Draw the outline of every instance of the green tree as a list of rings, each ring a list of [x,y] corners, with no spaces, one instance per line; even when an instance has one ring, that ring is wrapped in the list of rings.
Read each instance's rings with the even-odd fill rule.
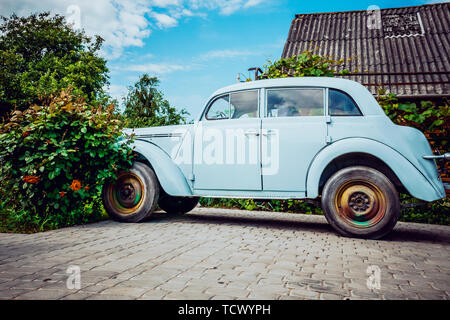
[[[128,93],[124,100],[125,109],[123,114],[125,121],[125,125],[128,127],[144,127],[182,124],[186,123],[186,116],[190,114],[183,108],[180,112],[174,107],[170,106],[169,102],[164,97],[162,92],[158,90],[159,80],[155,77],[151,77],[147,74],[143,74],[140,78],[134,85],[128,88]]]
[[[63,16],[53,15],[48,12],[38,14],[33,14],[27,17],[19,17],[14,14],[9,17],[1,17],[0,32],[0,67],[2,71],[0,75],[0,117],[14,108],[23,110],[32,103],[39,103],[42,97],[46,97],[70,86],[74,95],[81,96],[89,102],[108,99],[102,89],[108,82],[106,60],[97,55],[104,39],[98,36],[93,39],[85,35],[84,31],[76,31],[68,24]]]

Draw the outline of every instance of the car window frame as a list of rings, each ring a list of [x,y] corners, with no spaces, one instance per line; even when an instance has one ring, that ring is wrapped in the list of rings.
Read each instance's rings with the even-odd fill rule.
[[[227,120],[240,120],[240,118],[234,119],[231,118],[231,95],[232,93],[236,93],[250,91],[256,91],[257,95],[257,110],[256,115],[258,115],[254,118],[244,118],[247,119],[256,119],[260,118],[260,111],[261,107],[260,102],[261,101],[260,96],[260,92],[261,88],[250,88],[252,89],[235,90],[220,94],[210,99],[202,115],[201,120],[202,121],[207,120],[205,121]],[[211,119],[207,117],[207,115],[211,107],[215,101],[223,97],[228,95],[228,109],[229,111],[228,118],[215,119]]]
[[[327,91],[325,87],[309,86],[284,86],[282,87],[269,87],[265,88],[265,93],[264,91],[265,96],[264,98],[265,102],[264,111],[264,118],[268,119],[272,119],[283,118],[283,119],[290,118],[294,118],[317,117],[324,117],[327,115],[328,107],[327,109],[328,96]],[[323,96],[323,114],[321,115],[307,116],[293,116],[285,117],[287,116],[277,117],[269,117],[268,114],[268,95],[269,91],[274,90],[284,90],[286,89],[290,90],[297,89],[318,89],[322,90]]]
[[[364,115],[359,106],[356,102],[351,95],[344,91],[339,89],[333,88],[327,88],[326,92],[327,98],[327,115],[331,117],[363,117]],[[356,107],[360,114],[358,115],[357,115],[351,114],[353,115],[348,114],[336,115],[332,115],[330,112],[330,101],[329,97],[330,91],[331,90],[337,91],[346,95],[353,103]]]
[[[230,118],[230,114],[229,114],[228,113],[228,118],[208,118],[207,116],[210,109],[215,102],[220,99],[226,96],[228,96],[228,112],[230,113],[230,95],[229,93],[225,93],[227,94],[222,94],[217,96],[210,100],[210,102],[205,110],[203,118],[209,121],[225,120],[229,120]]]

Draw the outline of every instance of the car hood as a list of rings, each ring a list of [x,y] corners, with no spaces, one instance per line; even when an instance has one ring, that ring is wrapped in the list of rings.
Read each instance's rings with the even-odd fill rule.
[[[157,146],[167,153],[171,158],[175,157],[179,148],[187,133],[188,133],[192,130],[193,126],[192,124],[188,124],[184,125],[175,125],[155,127],[128,129],[123,130],[124,134],[134,134],[134,139],[144,141],[153,144]]]
[[[126,134],[130,134],[134,133],[136,137],[143,136],[157,136],[168,135],[172,136],[174,135],[184,134],[193,124],[187,124],[185,125],[179,125],[159,126],[155,127],[137,128],[127,128],[122,131]]]

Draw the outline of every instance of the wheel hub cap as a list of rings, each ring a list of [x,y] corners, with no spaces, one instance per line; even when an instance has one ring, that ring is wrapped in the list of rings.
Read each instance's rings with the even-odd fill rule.
[[[340,216],[341,216],[346,223],[359,228],[365,228],[374,226],[381,221],[384,216],[386,209],[386,203],[384,195],[378,187],[371,183],[366,181],[351,181],[341,186],[336,194],[335,203]]]
[[[139,177],[132,173],[127,172],[120,175],[111,189],[111,195],[113,199],[114,206],[120,211],[125,214],[132,213],[141,203],[143,199],[143,190],[144,190],[142,182]]]

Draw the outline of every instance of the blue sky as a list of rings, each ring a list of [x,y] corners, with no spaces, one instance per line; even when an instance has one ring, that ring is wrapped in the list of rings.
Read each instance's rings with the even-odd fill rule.
[[[383,8],[409,6],[442,1],[389,1],[378,0],[364,1],[246,0],[77,0],[3,0],[0,4],[0,15],[8,15],[14,12],[23,15],[31,12],[49,10],[53,12],[66,15],[75,27],[84,29],[89,34],[99,34],[106,39],[102,54],[107,58],[110,71],[110,93],[119,100],[126,92],[126,88],[134,83],[144,73],[157,76],[161,80],[160,87],[166,97],[175,107],[188,109],[193,119],[200,112],[209,95],[218,88],[235,83],[238,72],[248,76],[247,68],[255,66],[262,67],[268,59],[274,60],[280,58],[292,19],[296,13],[306,13],[357,10],[366,10],[371,4]]]

